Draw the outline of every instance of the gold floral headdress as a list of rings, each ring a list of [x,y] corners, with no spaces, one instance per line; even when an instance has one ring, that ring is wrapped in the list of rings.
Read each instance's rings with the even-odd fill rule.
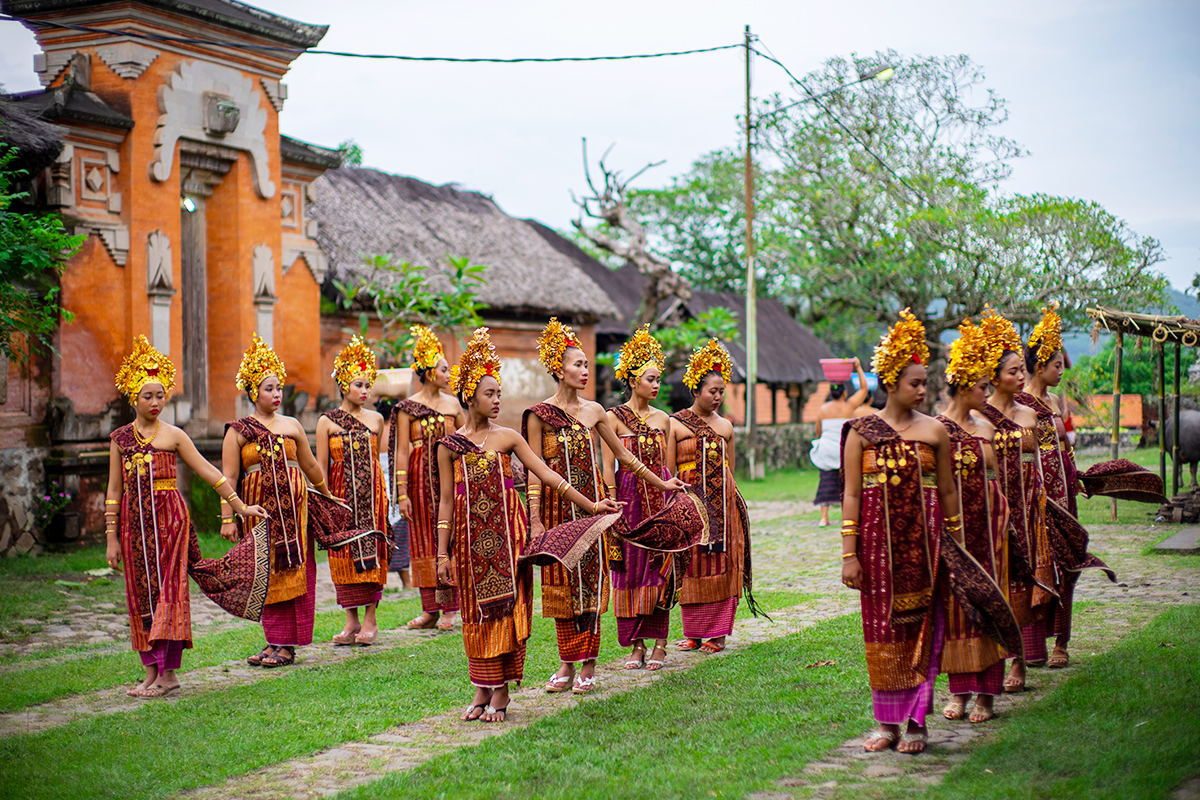
[[[647,324],[637,330],[634,334],[624,345],[619,354],[615,373],[618,380],[625,381],[634,378],[640,378],[650,366],[655,366],[661,371],[665,371],[665,361],[662,349],[657,340],[651,335]]]
[[[710,338],[705,346],[694,351],[690,359],[688,367],[683,379],[684,385],[690,389],[695,390],[700,384],[705,375],[713,371],[719,372],[727,385],[731,383],[733,375],[733,365],[731,357],[725,348],[714,338]]]
[[[1000,357],[1006,349],[1019,354],[1023,352],[1023,343],[1013,323],[998,314],[990,306],[986,306],[981,317],[980,326],[990,346],[997,349],[997,363],[993,365],[993,369],[997,366]]]
[[[162,385],[166,394],[170,394],[175,382],[175,367],[167,357],[151,345],[143,334],[135,338],[133,348],[116,374],[115,383],[119,391],[126,396],[131,406],[135,404],[137,395],[146,384],[157,383]]]
[[[249,392],[252,401],[258,400],[258,387],[270,376],[276,376],[282,383],[286,378],[286,371],[283,363],[273,349],[255,333],[252,338],[252,344],[245,352],[236,376],[236,389]]]
[[[376,356],[360,336],[354,335],[350,342],[338,355],[335,359],[332,376],[343,392],[348,391],[351,383],[361,377],[365,377],[369,384],[374,384],[378,374]]]
[[[1039,367],[1048,362],[1055,352],[1061,350],[1063,346],[1061,331],[1061,317],[1057,312],[1058,304],[1053,302],[1048,306],[1042,309],[1042,319],[1034,329],[1028,343],[1031,350],[1038,343],[1037,347],[1036,362]]]
[[[562,370],[562,358],[565,351],[568,347],[581,348],[576,334],[572,328],[559,322],[556,317],[552,317],[537,339],[539,359],[549,373],[554,374]]]
[[[500,384],[500,374],[501,362],[495,347],[490,338],[488,327],[481,327],[476,329],[459,361],[451,370],[451,389],[455,395],[467,401],[474,396],[479,381],[485,376],[491,376]]]
[[[945,373],[946,378],[949,383],[962,389],[969,387],[981,378],[993,375],[1003,352],[1002,346],[989,341],[982,328],[966,318],[958,328],[960,336],[951,344],[949,363]]]
[[[880,343],[875,348],[872,360],[872,369],[884,385],[894,386],[904,368],[912,363],[926,365],[930,357],[930,353],[925,337],[924,325],[916,319],[908,307],[900,312],[900,318],[881,339]]]
[[[413,370],[433,369],[441,359],[445,357],[444,351],[439,339],[428,327],[421,325],[413,325],[410,329],[410,333],[414,339],[413,352]]]

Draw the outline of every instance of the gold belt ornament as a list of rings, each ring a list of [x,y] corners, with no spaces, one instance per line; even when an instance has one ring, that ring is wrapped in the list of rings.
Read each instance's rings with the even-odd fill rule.
[[[169,491],[177,489],[176,478],[161,478],[154,480],[153,491]]]
[[[245,473],[248,474],[252,474],[261,470],[262,467],[261,462],[246,468]],[[287,460],[286,464],[288,468],[300,468],[298,461],[291,460]]]

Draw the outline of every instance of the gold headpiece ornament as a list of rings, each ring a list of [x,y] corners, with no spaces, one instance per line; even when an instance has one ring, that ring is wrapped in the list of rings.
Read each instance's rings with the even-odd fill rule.
[[[269,376],[276,376],[282,383],[286,378],[286,371],[283,363],[273,349],[255,333],[252,338],[252,344],[245,352],[236,376],[236,389],[249,392],[252,401],[257,401],[259,387]]]
[[[949,363],[945,373],[946,378],[949,383],[962,389],[968,388],[981,378],[993,376],[1003,351],[1002,347],[989,341],[982,328],[966,318],[958,328],[960,336],[951,344]]]
[[[616,377],[621,381],[640,378],[650,366],[657,367],[661,372],[665,370],[665,361],[662,349],[657,340],[651,335],[647,324],[637,330],[621,349],[615,371]]]
[[[997,365],[1005,349],[1019,354],[1023,352],[1023,343],[1013,323],[998,314],[990,306],[986,306],[981,317],[980,326],[990,346],[997,349],[997,361],[993,366],[993,370]]]
[[[912,363],[926,365],[930,357],[930,353],[925,337],[925,330],[923,324],[915,318],[908,307],[900,312],[900,319],[888,330],[874,350],[872,361],[872,369],[884,385],[894,386],[904,368]]]
[[[343,392],[348,391],[351,383],[361,377],[365,377],[369,384],[374,384],[378,374],[376,356],[360,336],[354,335],[350,342],[338,355],[335,359],[332,376]]]
[[[1048,362],[1055,352],[1062,349],[1061,318],[1057,312],[1058,304],[1052,302],[1049,306],[1042,309],[1042,319],[1034,329],[1028,343],[1031,350],[1038,342],[1036,360],[1037,365],[1041,366]]]
[[[562,368],[562,358],[565,351],[568,347],[581,348],[576,334],[573,329],[559,322],[556,317],[552,317],[537,339],[539,359],[548,372],[552,374],[559,372]]]
[[[725,348],[714,338],[710,338],[705,346],[694,351],[689,362],[688,368],[683,378],[684,385],[690,389],[695,390],[700,384],[705,375],[713,371],[719,372],[727,385],[732,382],[733,365],[731,357]]]
[[[474,395],[479,381],[485,376],[491,376],[500,384],[500,375],[501,361],[490,338],[488,327],[480,327],[475,330],[458,364],[451,369],[451,389],[454,394],[468,402]]]
[[[410,329],[410,333],[414,339],[413,352],[414,363],[412,368],[416,370],[425,369],[433,369],[441,359],[445,357],[444,351],[438,337],[428,327],[421,325],[413,325]]]
[[[151,345],[143,334],[135,338],[133,348],[116,374],[115,383],[119,391],[126,396],[131,406],[135,405],[137,396],[146,384],[157,383],[163,386],[165,393],[169,395],[174,386],[175,368],[172,362],[163,354]]]

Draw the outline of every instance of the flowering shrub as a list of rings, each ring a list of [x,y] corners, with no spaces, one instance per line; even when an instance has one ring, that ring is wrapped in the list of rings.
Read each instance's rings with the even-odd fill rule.
[[[43,528],[47,527],[50,523],[72,500],[72,495],[64,490],[59,481],[51,481],[47,494],[38,499],[35,514],[38,525]]]

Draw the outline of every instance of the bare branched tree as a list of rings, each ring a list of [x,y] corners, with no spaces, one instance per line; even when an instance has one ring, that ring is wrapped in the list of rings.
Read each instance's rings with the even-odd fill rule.
[[[572,224],[593,245],[632,263],[647,279],[636,326],[654,322],[661,302],[671,298],[686,300],[692,298],[692,287],[686,279],[674,271],[669,263],[650,252],[646,229],[630,209],[629,185],[649,169],[661,165],[663,161],[648,164],[627,178],[607,166],[605,162],[613,146],[607,149],[598,164],[603,181],[602,188],[598,188],[592,177],[587,154],[587,140],[583,138],[583,156],[586,180],[592,195],[581,199],[572,195],[581,210],[580,218]],[[584,222],[585,218],[599,221],[599,225],[588,227]]]

